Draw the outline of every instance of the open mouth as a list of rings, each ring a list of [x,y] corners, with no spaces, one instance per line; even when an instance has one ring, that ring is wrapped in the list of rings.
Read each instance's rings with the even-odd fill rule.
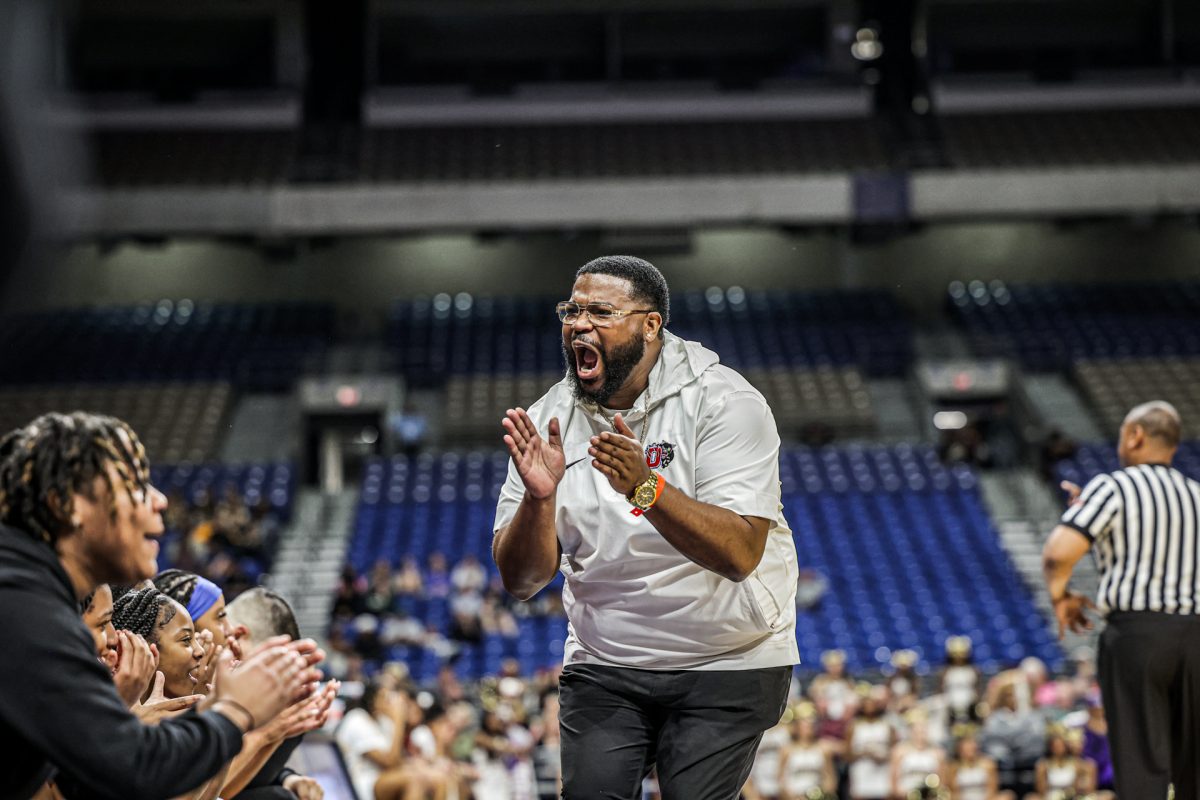
[[[193,685],[198,684],[199,681],[198,674],[200,668],[199,664],[188,671],[187,675],[189,679]]]
[[[576,375],[581,382],[589,383],[599,380],[602,371],[600,351],[594,346],[580,340],[575,340],[572,344],[576,358]]]

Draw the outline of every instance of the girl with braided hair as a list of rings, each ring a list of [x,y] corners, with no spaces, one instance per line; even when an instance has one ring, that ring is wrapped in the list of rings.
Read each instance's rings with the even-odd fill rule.
[[[127,593],[117,601],[114,611],[114,626],[141,636],[158,650],[159,661],[158,668],[163,676],[163,695],[168,698],[177,698],[206,693],[206,687],[202,682],[201,665],[205,652],[187,610],[175,601],[154,587]]]
[[[210,683],[220,654],[231,640],[232,634],[222,590],[213,582],[197,574],[177,569],[168,569],[156,575],[152,582],[156,588],[186,608],[205,646],[204,673],[201,677],[201,686]],[[233,653],[238,657],[238,650]]]

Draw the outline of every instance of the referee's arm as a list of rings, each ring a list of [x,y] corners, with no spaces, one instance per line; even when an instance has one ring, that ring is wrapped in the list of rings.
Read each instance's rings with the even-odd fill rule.
[[[1077,633],[1092,628],[1093,624],[1083,612],[1084,608],[1094,608],[1092,601],[1087,597],[1069,591],[1068,584],[1075,566],[1091,547],[1091,541],[1077,528],[1061,523],[1053,529],[1044,546],[1042,559],[1044,580],[1057,618],[1059,639],[1063,638],[1067,629]]]

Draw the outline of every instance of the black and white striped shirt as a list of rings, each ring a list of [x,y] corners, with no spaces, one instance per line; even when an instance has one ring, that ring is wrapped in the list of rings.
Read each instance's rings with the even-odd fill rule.
[[[1101,575],[1097,604],[1101,611],[1155,611],[1176,614],[1200,614],[1200,543],[1197,536],[1200,523],[1200,484],[1167,465],[1149,463],[1095,476],[1083,490],[1079,504],[1069,507],[1060,521],[1091,539]]]

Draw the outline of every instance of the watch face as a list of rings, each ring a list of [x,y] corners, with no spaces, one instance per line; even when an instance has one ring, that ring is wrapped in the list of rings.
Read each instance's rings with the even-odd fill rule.
[[[652,504],[655,498],[656,486],[643,484],[637,488],[634,494],[634,501],[637,506],[645,508]]]

